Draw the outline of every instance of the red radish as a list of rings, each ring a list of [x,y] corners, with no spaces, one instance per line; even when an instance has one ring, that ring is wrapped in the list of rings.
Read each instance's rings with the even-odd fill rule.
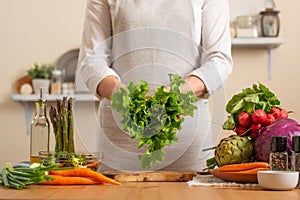
[[[251,122],[251,115],[247,112],[244,111],[240,113],[238,117],[238,120],[239,124],[246,127],[250,126]]]
[[[182,115],[176,115],[176,119],[179,120],[182,118]]]
[[[267,119],[265,123],[263,124],[266,126],[270,125],[276,121],[276,120],[273,114],[265,114],[267,115]]]
[[[281,118],[288,118],[288,113],[285,109],[281,109],[280,113],[281,111]]]
[[[259,110],[255,110],[252,115],[252,121],[255,123],[260,123],[264,124],[267,120],[267,115],[265,111],[261,109],[257,109]]]
[[[239,126],[236,126],[235,130],[236,134],[240,136],[244,136],[248,134],[249,133],[249,129],[246,127],[241,125],[237,125]]]
[[[252,123],[251,126],[251,130],[253,131],[257,131],[261,129],[263,127],[262,124],[258,123]]]
[[[270,111],[271,115],[272,113],[273,115],[274,116],[276,120],[280,118],[281,118],[281,110],[280,109],[276,107],[272,107]]]
[[[252,131],[250,135],[250,136],[252,139],[256,139],[258,136],[258,132],[256,131]]]

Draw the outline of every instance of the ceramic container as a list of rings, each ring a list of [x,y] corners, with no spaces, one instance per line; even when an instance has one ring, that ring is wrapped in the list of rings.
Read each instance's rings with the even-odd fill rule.
[[[263,188],[265,189],[272,190],[290,190],[294,189],[297,185],[299,177],[299,172],[291,171],[275,171],[270,170],[266,171],[258,171],[257,176],[259,185]]]

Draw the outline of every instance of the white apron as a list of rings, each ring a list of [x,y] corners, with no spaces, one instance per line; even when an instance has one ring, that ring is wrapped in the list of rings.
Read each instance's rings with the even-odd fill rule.
[[[158,86],[169,84],[168,73],[175,73],[184,77],[196,68],[201,65],[201,54],[203,53],[199,47],[201,31],[200,27],[201,19],[201,3],[199,3],[198,11],[195,13],[195,6],[191,6],[191,2],[187,0],[157,1],[127,0],[109,0],[110,11],[112,23],[112,49],[111,66],[119,75],[123,83],[128,84],[130,80],[137,84],[141,80],[146,80],[153,90]],[[213,147],[211,128],[211,121],[207,99],[200,99],[197,103],[198,108],[193,117],[186,117],[181,130],[177,132],[179,139],[177,144],[173,144],[164,149],[166,153],[164,162],[153,165],[153,170],[191,170],[198,171],[204,168],[206,159],[212,155],[212,152],[202,152],[203,148]],[[107,99],[100,102],[99,115],[100,125],[98,138],[99,142],[99,149],[104,152],[101,171],[111,169],[126,171],[145,171],[140,166],[138,155],[142,153],[145,149],[138,149],[136,139],[131,139],[128,134],[122,131],[118,123],[119,117],[110,109],[110,103]]]

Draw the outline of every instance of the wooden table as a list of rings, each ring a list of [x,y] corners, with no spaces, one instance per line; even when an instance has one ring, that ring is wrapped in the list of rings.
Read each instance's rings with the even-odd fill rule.
[[[269,191],[256,187],[247,188],[241,187],[216,187],[190,186],[183,182],[129,182],[124,184],[121,186],[107,186],[103,185],[81,186],[31,186],[20,191],[11,189],[0,188],[0,199],[32,199],[34,200],[39,199],[48,200],[52,199],[54,200],[85,199],[118,200],[188,200],[192,199],[205,200],[300,200],[300,189],[296,189],[289,191]]]

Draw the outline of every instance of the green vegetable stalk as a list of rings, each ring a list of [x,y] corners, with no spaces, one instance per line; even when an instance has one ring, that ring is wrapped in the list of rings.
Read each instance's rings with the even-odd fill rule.
[[[39,184],[47,180],[51,180],[53,178],[46,176],[46,172],[53,170],[63,169],[59,168],[57,164],[54,164],[47,166],[40,164],[36,167],[32,168],[14,167],[9,163],[6,163],[4,167],[2,169],[0,175],[0,184],[4,185],[4,187],[9,188],[20,190],[26,187],[26,186]]]
[[[67,97],[63,97],[62,103],[61,106],[61,123],[63,139],[63,150],[69,152],[68,146],[69,148],[69,143],[68,126],[68,110]]]
[[[75,152],[74,141],[74,120],[73,111],[74,103],[74,99],[72,98],[63,97],[63,99],[61,100],[57,100],[56,109],[54,106],[50,105],[50,109],[49,113],[50,119],[52,124],[55,137],[55,152],[64,152],[73,153]]]
[[[139,156],[140,164],[142,168],[152,168],[153,163],[159,163],[163,161],[165,156],[164,147],[178,142],[178,138],[176,132],[181,129],[181,125],[184,120],[184,116],[194,116],[194,110],[198,109],[193,103],[197,101],[197,100],[192,91],[188,91],[182,94],[181,88],[185,82],[180,76],[176,75],[170,74],[170,91],[163,86],[156,89],[154,95],[150,96],[147,94],[149,90],[147,82],[142,80],[137,86],[131,81],[126,88],[122,88],[111,96],[112,108],[120,114],[122,118],[121,122],[123,130],[129,133],[132,138],[136,138],[138,142],[138,148],[145,146],[147,146],[145,153]]]
[[[75,152],[74,141],[74,122],[73,105],[74,103],[73,98],[69,98],[68,101],[68,130],[69,144],[68,148],[70,153],[74,153]]]

